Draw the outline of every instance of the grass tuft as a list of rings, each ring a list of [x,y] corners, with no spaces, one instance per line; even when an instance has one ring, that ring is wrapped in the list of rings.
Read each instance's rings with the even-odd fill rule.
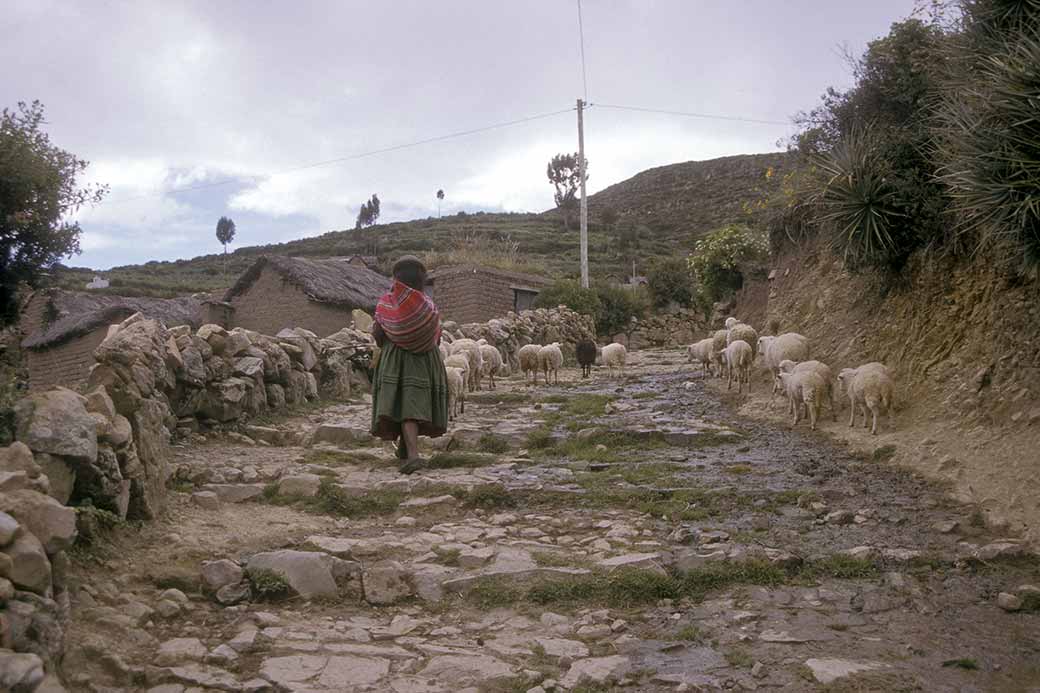
[[[291,588],[287,579],[283,576],[269,569],[248,571],[247,575],[253,594],[258,600],[275,600],[289,596]]]
[[[507,452],[510,447],[508,441],[502,437],[488,433],[481,436],[477,444],[477,449],[482,452],[493,454],[502,454]]]

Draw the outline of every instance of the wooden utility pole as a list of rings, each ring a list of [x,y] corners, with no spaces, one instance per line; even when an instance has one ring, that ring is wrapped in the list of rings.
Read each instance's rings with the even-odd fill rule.
[[[578,156],[580,191],[580,248],[581,286],[589,289],[588,244],[588,221],[586,191],[586,163],[584,147],[583,110],[586,103],[581,99],[577,99],[578,141],[579,145]]]

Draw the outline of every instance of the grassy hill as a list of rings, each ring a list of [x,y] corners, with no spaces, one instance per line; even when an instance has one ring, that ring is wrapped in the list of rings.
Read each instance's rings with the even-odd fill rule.
[[[219,291],[225,288],[261,254],[277,254],[323,257],[358,254],[378,256],[385,264],[404,252],[420,255],[432,266],[462,262],[477,262],[554,277],[578,274],[578,229],[564,230],[559,214],[553,210],[538,214],[467,214],[379,225],[362,230],[333,231],[314,237],[278,244],[240,248],[228,256],[227,280],[222,276],[223,256],[216,254],[169,262],[156,262],[115,268],[105,273],[112,285],[108,291],[125,295],[171,296],[202,291]],[[765,177],[768,168],[782,173],[789,164],[789,155],[779,153],[735,156],[699,162],[687,162],[649,169],[589,197],[590,267],[593,277],[624,278],[630,271],[633,258],[640,273],[653,258],[689,252],[695,240],[726,223],[741,221],[754,223],[754,215],[745,210],[745,205],[769,192],[781,176]],[[55,272],[51,283],[77,290],[92,278],[94,271],[86,268],[61,268]],[[637,231],[638,244],[622,251],[618,238],[625,231]],[[618,217],[610,226],[603,221],[608,209]]]

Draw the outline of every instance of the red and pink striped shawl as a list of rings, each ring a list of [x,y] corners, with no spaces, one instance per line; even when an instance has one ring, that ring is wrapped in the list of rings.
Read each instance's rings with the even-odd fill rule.
[[[381,297],[376,307],[375,320],[379,322],[388,339],[397,346],[413,353],[423,353],[436,349],[440,338],[440,323],[439,314],[435,305],[427,295],[410,287],[395,279],[390,291]]]

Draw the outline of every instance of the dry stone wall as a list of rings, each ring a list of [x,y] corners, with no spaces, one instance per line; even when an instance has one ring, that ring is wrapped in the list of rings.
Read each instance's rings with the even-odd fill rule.
[[[539,309],[507,313],[505,317],[481,323],[470,323],[462,325],[449,321],[444,323],[445,341],[462,338],[485,339],[502,353],[504,363],[508,364],[511,370],[519,367],[517,353],[521,347],[531,343],[544,344],[559,342],[566,357],[573,359],[575,344],[580,341],[596,339],[593,319],[562,306],[550,309]]]
[[[321,339],[304,329],[283,330],[273,337],[238,328],[230,331],[216,325],[204,325],[195,332],[186,326],[169,329],[138,314],[111,328],[95,352],[85,395],[62,387],[31,394],[15,406],[17,443],[0,450],[0,691],[63,690],[55,675],[61,663],[69,602],[64,583],[66,551],[79,535],[89,538],[104,518],[151,520],[163,510],[171,466],[170,441],[173,436],[187,434],[202,427],[235,424],[262,412],[280,409],[318,397],[343,398],[355,387],[368,385],[363,373],[372,356],[373,340],[368,332],[347,328]],[[371,323],[360,315],[356,324]]]

